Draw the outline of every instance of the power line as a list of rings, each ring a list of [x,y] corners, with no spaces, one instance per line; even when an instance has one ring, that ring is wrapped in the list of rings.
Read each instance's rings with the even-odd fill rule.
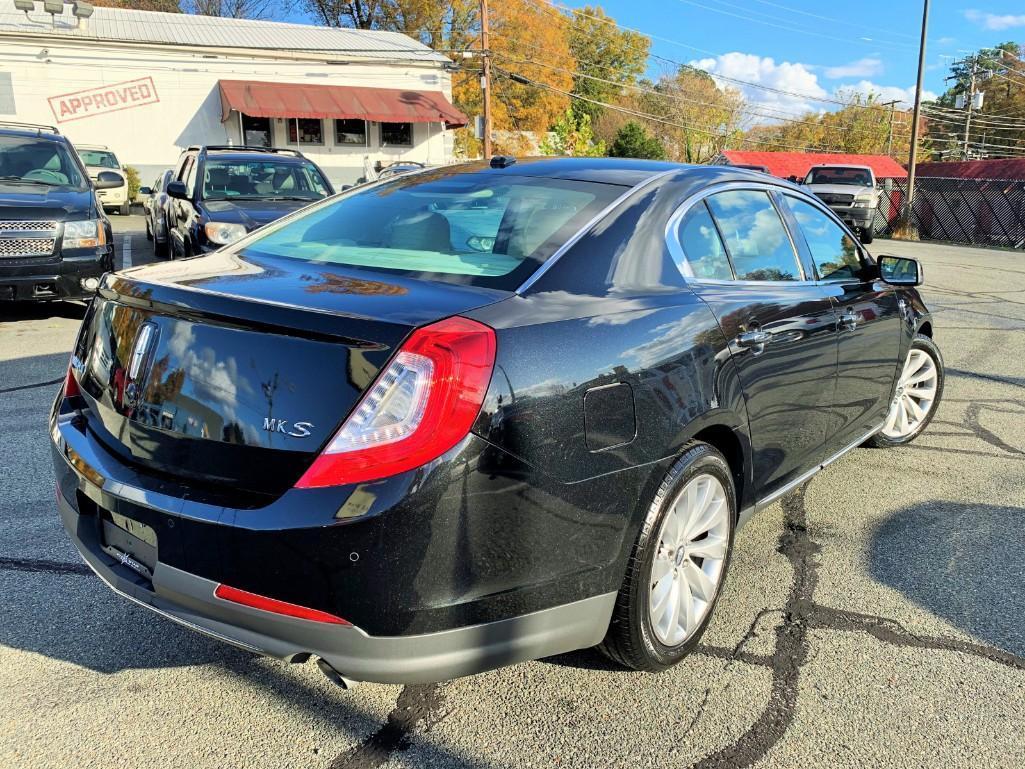
[[[494,70],[518,83],[548,90],[578,100],[643,119],[708,135],[729,141],[729,137],[719,130],[695,124],[685,124],[665,119],[659,116],[590,98],[561,89],[542,82],[533,80],[522,75],[502,69],[496,66]],[[742,142],[782,147],[799,151],[808,151],[808,145],[800,147],[775,141],[761,140],[748,137],[741,137]],[[830,150],[821,149],[822,153]]]
[[[848,43],[852,42],[877,48],[881,47],[904,51],[910,50],[913,46],[903,43],[896,43],[892,41],[879,41],[845,38],[824,33],[783,24],[777,22],[764,20],[697,2],[697,0],[677,0],[682,3],[731,17],[787,31]],[[735,8],[740,7],[718,0],[725,5],[729,5]]]
[[[676,60],[646,51],[646,56],[675,68],[684,68],[701,72],[715,79],[764,91],[797,98],[807,101],[845,106],[864,107],[864,105],[851,105],[841,100],[782,89],[717,73],[692,64]],[[651,40],[657,40],[698,51],[713,56],[721,56],[716,52],[698,48],[682,42],[644,32],[638,29],[619,24],[611,19],[590,14],[550,0],[532,0],[530,1],[565,20],[565,15],[556,9],[595,20],[608,25],[646,37]]]
[[[868,30],[877,31],[877,28],[869,25],[864,25],[846,20],[814,13],[800,9],[794,8],[768,0],[754,0],[761,4],[824,21],[835,23],[843,24]],[[902,32],[891,30],[882,30],[886,34],[914,39],[914,35]]]
[[[654,95],[672,100],[708,107],[729,109],[709,102],[638,85],[600,77],[534,60],[511,56],[507,54],[498,54],[503,59],[532,65],[611,85]],[[757,117],[764,117],[776,120],[783,124],[801,124],[839,133],[866,136],[873,135],[868,132],[848,127],[826,124],[807,120],[782,118],[776,115],[759,112],[749,107],[740,106],[734,111]]]

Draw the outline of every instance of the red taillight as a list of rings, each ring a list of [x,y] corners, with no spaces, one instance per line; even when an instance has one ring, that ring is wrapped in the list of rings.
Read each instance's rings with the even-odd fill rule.
[[[481,323],[461,317],[452,317],[415,331],[380,375],[327,447],[295,485],[300,489],[372,481],[419,467],[437,458],[453,447],[468,434],[481,408],[490,380],[495,361],[496,343],[494,331]]]
[[[75,379],[73,368],[69,365],[64,385],[64,397],[68,398],[80,396],[81,392],[76,377]]]
[[[219,583],[213,594],[220,599],[253,608],[281,615],[319,622],[350,626],[350,622],[329,613],[278,600],[225,585]]]

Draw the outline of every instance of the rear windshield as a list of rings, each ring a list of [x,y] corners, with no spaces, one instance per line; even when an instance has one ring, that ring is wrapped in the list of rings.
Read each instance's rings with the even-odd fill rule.
[[[245,244],[243,255],[284,257],[384,271],[448,282],[513,290],[583,225],[625,191],[622,186],[534,177],[430,172],[408,176],[333,200]]]
[[[115,155],[111,151],[79,149],[78,152],[85,165],[93,167],[100,167],[112,169],[119,169],[119,164]]]

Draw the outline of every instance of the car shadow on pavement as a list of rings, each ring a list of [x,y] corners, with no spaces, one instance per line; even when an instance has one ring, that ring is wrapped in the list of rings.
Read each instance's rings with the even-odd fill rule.
[[[81,320],[84,316],[87,306],[85,302],[71,301],[29,302],[0,302],[0,323],[24,320],[43,320],[51,318],[59,318]]]
[[[874,532],[870,544],[870,573],[876,580],[897,590],[917,604],[962,630],[994,646],[1017,655],[1025,655],[1025,591],[1022,587],[1025,570],[1025,508],[935,500],[905,508],[888,517]]]

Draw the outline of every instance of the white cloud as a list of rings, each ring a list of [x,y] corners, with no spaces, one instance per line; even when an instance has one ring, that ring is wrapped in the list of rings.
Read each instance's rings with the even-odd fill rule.
[[[824,98],[830,95],[818,82],[818,78],[809,65],[793,62],[777,62],[772,58],[737,52],[732,52],[713,58],[707,58],[691,62],[694,66],[712,73],[739,79],[789,93],[779,93],[751,86],[725,81],[717,81],[719,85],[740,90],[751,106],[757,110],[770,110],[793,114],[820,110],[823,105],[803,97]],[[759,118],[757,122],[773,122]]]
[[[915,90],[914,86],[903,87],[881,85],[864,79],[854,83],[840,86],[835,90],[835,95],[840,98],[844,93],[856,92],[864,95],[875,94],[878,101],[884,102],[894,100],[899,100],[898,109],[906,109],[913,106]],[[923,90],[923,101],[937,99],[937,94],[927,90]]]
[[[882,73],[884,69],[883,63],[880,59],[872,57],[867,57],[842,65],[824,68],[824,73],[827,78],[834,79],[853,77],[868,77]]]
[[[979,25],[988,30],[1004,30],[1015,27],[1025,26],[1025,15],[999,14],[984,12],[974,9],[964,10],[964,16],[970,21]]]

